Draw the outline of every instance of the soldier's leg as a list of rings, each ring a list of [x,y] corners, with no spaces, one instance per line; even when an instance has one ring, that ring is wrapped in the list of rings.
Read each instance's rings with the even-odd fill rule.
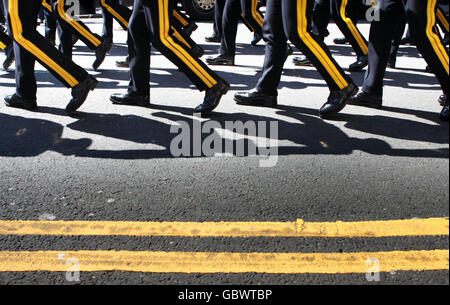
[[[424,59],[428,64],[440,83],[443,91],[445,95],[448,95],[449,87],[449,56],[445,48],[439,35],[435,33],[433,29],[436,23],[436,6],[437,0],[408,0],[406,3],[406,14],[407,20],[410,26],[411,35]]]
[[[368,63],[367,59],[368,49],[368,43],[359,30],[354,22],[350,17],[348,12],[349,8],[349,0],[332,0],[332,9],[333,17],[340,30],[344,35],[346,39],[351,45],[355,52],[358,58],[358,61],[350,66],[350,71],[356,71],[360,70],[365,67]]]
[[[58,79],[66,86],[72,89],[72,94],[73,98],[65,110],[71,112],[75,111],[85,100],[89,91],[94,89],[97,83],[86,71],[62,55],[51,43],[38,33],[36,29],[37,23],[37,17],[42,4],[40,0],[5,0],[8,12],[8,27],[14,39],[14,49],[16,56],[16,84],[17,82],[16,96],[20,99],[35,101],[36,97],[36,81],[34,75],[34,63],[36,59]],[[14,100],[4,98],[7,104]]]
[[[266,44],[265,51],[265,57],[263,69],[263,72],[255,88],[257,91],[270,96],[278,96],[277,89],[279,85],[284,65],[287,45],[287,39],[283,27],[281,5],[281,1],[273,0],[268,0],[266,6],[266,12],[263,27],[263,38]]]
[[[331,92],[327,102],[320,108],[319,115],[324,118],[331,116],[342,110],[351,96],[356,93],[357,89],[353,82],[345,73],[332,56],[328,48],[321,39],[312,33],[311,23],[314,4],[314,0],[282,0],[283,25],[286,35],[289,39],[311,62],[326,81]]]
[[[258,0],[240,0],[241,4],[242,14],[243,17],[247,23],[253,30],[255,32],[259,34],[262,34],[262,29],[264,18],[258,7]]]

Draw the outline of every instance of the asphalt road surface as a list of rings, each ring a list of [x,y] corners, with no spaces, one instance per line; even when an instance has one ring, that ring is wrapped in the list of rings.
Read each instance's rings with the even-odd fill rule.
[[[76,115],[69,117],[63,112],[71,94],[38,64],[37,69],[39,111],[31,112],[0,106],[0,284],[423,284],[448,284],[449,148],[449,125],[439,121],[439,86],[434,76],[424,72],[426,64],[413,46],[401,46],[397,69],[387,70],[383,110],[347,106],[334,120],[321,120],[317,112],[328,96],[326,85],[314,68],[296,68],[289,57],[282,78],[278,108],[253,108],[235,105],[233,98],[234,92],[251,89],[256,84],[264,58],[264,46],[250,47],[252,34],[241,26],[235,67],[212,67],[233,86],[211,118],[200,118],[192,115],[192,110],[204,98],[178,69],[156,51],[152,55],[151,88],[151,108],[111,105],[109,95],[126,91],[129,78],[128,70],[116,68],[114,62],[126,55],[126,32],[116,30],[113,49],[98,72],[91,71],[94,53],[80,43],[75,46],[74,60],[99,79],[100,84]],[[277,134],[270,133],[273,167],[262,167],[266,156],[250,149],[256,140],[237,131],[224,131],[226,123],[255,123],[262,132],[261,122],[276,127]],[[247,147],[242,154],[234,151],[213,156],[197,148],[212,135]],[[356,59],[350,46],[334,46],[331,39],[342,36],[333,24],[326,40],[339,63],[345,68]],[[204,43],[204,37],[212,33],[211,23],[201,23],[192,37],[207,51],[205,57],[216,53],[219,45]],[[14,71],[0,71],[0,97],[14,92]],[[101,33],[101,19],[91,19],[86,22],[97,33]],[[181,143],[178,126],[185,126],[189,140]],[[200,133],[198,128],[214,121],[217,129]],[[355,82],[361,86],[364,73],[351,73]],[[363,24],[359,26],[367,38],[369,25]],[[177,147],[184,149],[187,155],[177,156]],[[66,276],[79,270],[79,278]]]

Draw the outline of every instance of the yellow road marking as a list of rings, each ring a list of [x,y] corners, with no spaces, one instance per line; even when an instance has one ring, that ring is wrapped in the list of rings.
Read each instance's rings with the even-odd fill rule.
[[[305,222],[301,219],[294,222],[152,222],[100,221],[36,221],[0,220],[0,235],[48,235],[71,236],[169,236],[192,237],[326,237],[331,238],[340,237],[344,238],[367,237],[418,236],[424,236],[449,235],[449,218],[430,218],[426,219],[394,220],[354,222]]]
[[[449,268],[449,250],[434,250],[432,251],[404,251],[382,252],[352,253],[211,253],[199,252],[195,253],[183,252],[140,252],[118,251],[72,251],[0,252],[0,272],[56,271],[68,271],[66,260],[75,259],[79,261],[79,271],[87,272],[104,271],[124,271],[170,273],[270,273],[281,274],[320,273],[326,274],[345,273],[366,273],[373,266],[366,261],[373,258],[378,260],[380,272],[386,272],[404,270],[416,271],[433,270],[445,270]]]

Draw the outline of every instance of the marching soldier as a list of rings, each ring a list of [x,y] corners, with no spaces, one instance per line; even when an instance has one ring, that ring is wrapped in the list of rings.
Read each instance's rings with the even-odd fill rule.
[[[5,33],[4,27],[0,26],[0,50],[4,50],[6,57],[2,65],[5,70],[8,70],[14,61],[14,59],[13,40]]]
[[[14,107],[32,110],[37,109],[36,94],[37,88],[34,74],[35,60],[37,60],[58,79],[69,88],[72,88],[72,98],[66,108],[66,112],[70,114],[76,111],[85,101],[90,91],[95,89],[98,83],[96,79],[91,76],[83,69],[68,59],[55,48],[51,43],[38,33],[36,29],[38,15],[42,5],[42,0],[3,0],[6,9],[8,13],[8,28],[14,40],[14,50],[16,57],[16,93],[10,96],[5,97],[5,104],[10,107]]]
[[[263,17],[258,8],[258,0],[227,0],[224,9],[221,45],[219,52],[219,55],[212,57],[206,59],[207,63],[213,65],[234,65],[234,60],[236,48],[236,40],[239,18],[242,15],[244,21],[250,29],[254,32],[262,35]]]
[[[384,76],[388,60],[391,43],[394,34],[392,29],[395,29],[399,20],[398,15],[405,10],[410,29],[412,39],[416,44],[418,49],[430,67],[432,72],[436,75],[443,91],[443,96],[440,97],[439,101],[444,107],[441,113],[441,120],[448,121],[449,61],[449,56],[443,45],[440,37],[434,30],[436,23],[436,6],[437,0],[380,0],[379,4],[380,16],[380,21],[374,21],[371,26],[369,46],[369,68],[366,74],[363,87],[355,97],[351,99],[351,103],[355,105],[379,108],[382,108],[383,82]]]
[[[114,19],[126,30],[128,30],[130,19],[133,12],[129,8],[118,3],[118,0],[101,0],[101,5],[103,10],[104,22],[104,36],[108,37],[111,42],[112,40],[113,31],[112,26],[112,19]],[[173,35],[188,48],[195,57],[199,58],[203,56],[204,50],[193,41],[189,34],[196,29],[197,25],[191,21],[188,17],[175,8],[172,13],[174,18],[171,20],[177,20],[172,27]],[[116,61],[116,67],[129,68],[130,58],[128,55],[125,59]]]
[[[288,39],[300,50],[317,69],[326,81],[331,92],[327,102],[320,108],[319,115],[323,118],[327,118],[341,111],[345,106],[349,98],[357,92],[357,88],[343,70],[332,57],[328,49],[321,39],[312,33],[311,28],[312,15],[315,0],[267,0],[263,31],[263,37],[266,42],[266,50],[265,61],[262,75],[255,89],[248,92],[236,93],[235,98],[238,104],[258,106],[277,106],[277,88],[280,82],[285,56],[285,52]]]
[[[353,16],[356,7],[355,2],[361,0],[320,0],[316,2],[313,18],[314,33],[323,39],[326,35],[329,22],[332,16],[340,30],[345,36],[343,39],[336,39],[334,40],[336,44],[350,43],[357,56],[357,60],[348,67],[351,72],[360,71],[368,65],[368,60],[367,56],[368,52],[368,44],[366,40],[359,30],[356,24],[357,17]],[[293,58],[294,64],[298,66],[311,66],[310,62],[302,58]],[[351,7],[352,3],[354,7]]]
[[[70,15],[67,11],[69,7],[65,5],[65,0],[57,0],[52,6],[49,0],[45,0],[41,3],[45,9],[53,13],[62,28],[78,38],[92,50],[95,50],[96,58],[92,66],[94,70],[97,70],[104,60],[112,46],[112,42],[108,39],[100,36],[91,32],[89,28],[81,21]],[[72,39],[69,45],[68,39],[64,39],[62,48],[67,50],[72,48],[73,44]]]
[[[129,36],[128,43],[130,58],[130,68],[131,80],[127,94],[113,94],[110,99],[114,104],[131,105],[150,105],[149,95],[150,89],[150,64],[151,44],[177,66],[196,86],[201,91],[206,91],[204,102],[195,108],[194,112],[203,114],[207,114],[214,110],[218,105],[222,96],[228,92],[229,88],[229,84],[223,80],[192,54],[191,50],[182,43],[174,34],[171,26],[172,22],[173,0],[135,0],[133,8],[133,12],[129,26]]]

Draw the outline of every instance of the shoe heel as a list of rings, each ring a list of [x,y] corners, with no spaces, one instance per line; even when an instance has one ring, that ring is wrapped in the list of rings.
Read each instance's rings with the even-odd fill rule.
[[[89,90],[92,91],[97,87],[99,83],[98,80],[97,80],[94,78],[93,77],[90,81],[89,86]]]

